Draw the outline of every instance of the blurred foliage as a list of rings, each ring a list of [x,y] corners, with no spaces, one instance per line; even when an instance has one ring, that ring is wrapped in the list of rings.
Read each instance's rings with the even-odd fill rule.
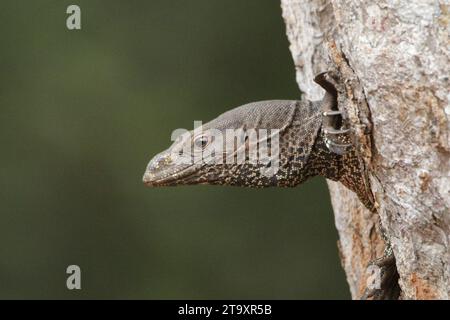
[[[201,0],[186,1],[142,0],[124,1],[2,0],[0,6],[2,48],[0,52],[0,139],[2,147],[0,169],[0,298],[143,298],[147,299],[248,298],[349,298],[345,277],[340,265],[336,244],[337,235],[324,179],[316,178],[297,188],[260,190],[207,186],[147,189],[140,181],[150,157],[168,146],[172,129],[193,127],[193,119],[206,121],[231,108],[250,101],[279,98],[295,99],[300,97],[278,1],[261,0],[231,1]],[[69,31],[66,27],[66,7],[75,2],[82,9],[82,31]],[[82,268],[82,291],[66,290],[66,266],[76,264]]]

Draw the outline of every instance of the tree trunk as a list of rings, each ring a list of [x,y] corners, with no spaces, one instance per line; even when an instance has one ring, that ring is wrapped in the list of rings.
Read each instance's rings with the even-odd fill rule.
[[[355,133],[355,142],[370,180],[370,188],[376,201],[377,213],[372,213],[363,206],[355,195],[340,184],[328,181],[340,241],[338,245],[353,299],[360,297],[367,283],[367,262],[382,255],[384,243],[377,229],[379,216],[392,245],[400,278],[401,299],[448,299],[450,294],[450,175],[449,34],[450,8],[448,0],[383,0],[375,2],[366,0],[282,0],[283,15],[297,74],[297,81],[305,99],[318,101],[323,95],[322,89],[313,82],[314,75],[325,70],[336,70],[344,82],[345,103],[341,104]]]

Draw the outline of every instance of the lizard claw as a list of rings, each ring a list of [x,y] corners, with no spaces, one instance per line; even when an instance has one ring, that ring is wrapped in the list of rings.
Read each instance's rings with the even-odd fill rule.
[[[364,293],[361,297],[361,300],[397,300],[400,294],[400,288],[398,282],[399,277],[396,266],[394,256],[391,251],[390,253],[380,258],[369,263],[368,270],[370,270],[371,274],[368,280],[373,280],[368,285]]]
[[[349,137],[346,135],[351,129],[343,127],[343,111],[339,110],[337,98],[338,94],[334,82],[335,80],[329,72],[322,72],[315,77],[315,82],[319,84],[322,88],[326,90],[325,96],[323,100],[322,112],[323,118],[322,125],[322,129],[324,136],[324,140],[327,147],[330,151],[340,155],[344,154],[351,145]]]

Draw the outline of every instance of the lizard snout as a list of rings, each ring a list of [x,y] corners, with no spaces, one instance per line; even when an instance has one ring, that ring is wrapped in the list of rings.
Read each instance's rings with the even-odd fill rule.
[[[183,178],[197,167],[190,162],[188,162],[191,158],[177,156],[170,149],[157,155],[150,161],[143,176],[143,180],[144,184],[150,187],[169,185],[175,184],[176,181]]]
[[[143,181],[146,185],[150,186],[154,186],[158,180],[164,177],[165,173],[172,163],[172,158],[171,160],[170,154],[164,153],[160,153],[151,159],[147,166],[146,170],[143,177]]]

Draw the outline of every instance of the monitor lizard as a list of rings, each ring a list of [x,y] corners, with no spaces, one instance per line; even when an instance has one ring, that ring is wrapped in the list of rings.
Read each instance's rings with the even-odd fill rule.
[[[294,187],[310,178],[318,175],[334,181],[338,181],[357,194],[361,202],[372,212],[376,211],[372,194],[368,186],[367,175],[362,171],[356,150],[350,138],[351,129],[346,127],[342,119],[342,112],[337,105],[337,92],[332,82],[328,81],[325,72],[316,76],[315,81],[325,89],[326,93],[322,101],[273,100],[250,103],[236,108],[224,113],[215,119],[205,124],[199,129],[183,134],[166,150],[155,156],[149,163],[143,177],[143,182],[150,187],[205,184],[238,186],[260,188],[273,186],[282,187]],[[230,129],[237,130],[266,129],[277,130],[279,143],[278,151],[278,167],[274,174],[268,175],[261,169],[270,168],[272,162],[258,163],[249,160],[248,153],[253,145],[261,146],[258,138],[254,141],[249,140],[247,135],[239,147],[236,142],[233,148],[224,150],[224,139],[217,139],[217,135],[225,135]],[[381,287],[366,290],[361,298],[386,299],[397,299],[399,294],[398,276],[392,251],[387,240],[385,255],[372,263],[381,268]],[[201,156],[208,148],[218,150],[222,159],[231,159],[235,161],[205,161],[205,157]],[[243,151],[245,155],[241,162],[236,161],[238,151]]]

